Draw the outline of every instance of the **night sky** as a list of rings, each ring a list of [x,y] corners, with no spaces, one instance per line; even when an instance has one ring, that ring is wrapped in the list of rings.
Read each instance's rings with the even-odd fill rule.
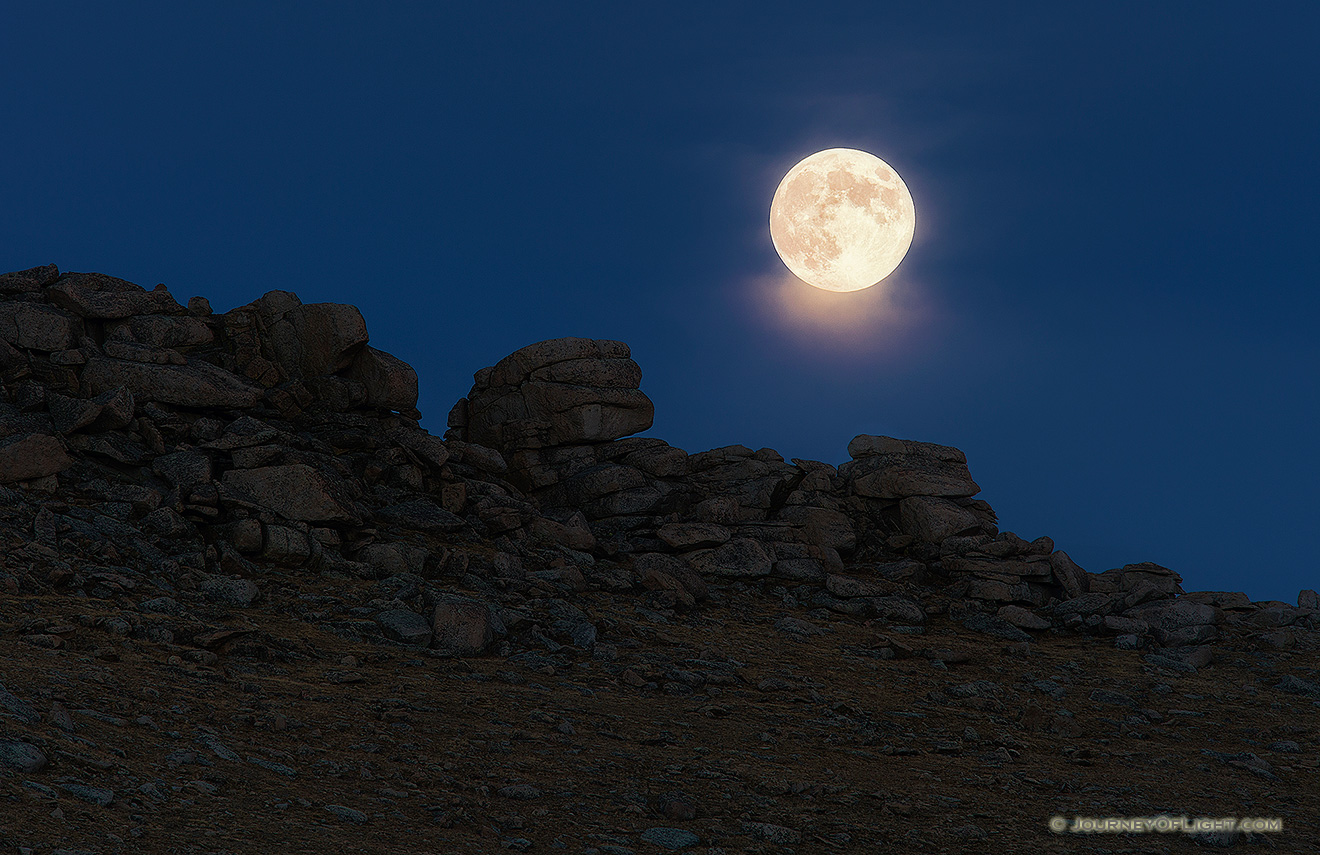
[[[734,443],[840,464],[850,437],[868,432],[959,446],[1004,528],[1030,539],[1046,533],[1090,572],[1150,559],[1182,573],[1186,590],[1226,590],[1295,603],[1298,588],[1318,588],[1320,308],[1320,110],[1319,7],[1314,2],[1226,3],[490,3],[9,3],[0,16],[0,271],[46,264],[168,286],[180,301],[200,293],[222,312],[277,288],[362,308],[374,344],[412,363],[421,378],[422,425],[437,434],[476,370],[531,342],[568,335],[627,341],[657,409],[652,434],[692,452]],[[896,274],[868,291],[831,295],[790,280],[768,237],[768,205],[781,176],[804,155],[833,146],[866,149],[895,167],[913,193],[917,238]]]

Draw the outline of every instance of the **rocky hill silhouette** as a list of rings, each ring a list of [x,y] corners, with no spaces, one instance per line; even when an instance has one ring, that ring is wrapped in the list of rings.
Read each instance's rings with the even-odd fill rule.
[[[1184,852],[1215,846],[1319,853],[1320,601],[1308,590],[1292,605],[1229,592],[1184,592],[1177,572],[1148,562],[1088,573],[1046,536],[1029,540],[1003,530],[957,448],[861,433],[839,465],[735,446],[691,453],[646,436],[654,414],[627,344],[569,337],[529,345],[479,372],[439,438],[419,426],[417,373],[371,343],[359,309],[274,291],[227,313],[98,273],[60,273],[53,264],[0,277],[0,845],[17,853],[478,852]],[[1049,818],[1159,816],[1280,818],[1282,829],[1106,834],[1051,833]]]

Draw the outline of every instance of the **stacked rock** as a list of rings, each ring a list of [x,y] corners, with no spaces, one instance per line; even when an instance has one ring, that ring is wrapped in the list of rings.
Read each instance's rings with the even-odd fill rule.
[[[259,574],[254,560],[292,567],[312,562],[361,568],[344,558],[344,547],[370,542],[372,517],[388,522],[391,496],[377,496],[337,454],[336,442],[351,448],[367,446],[366,435],[386,438],[376,460],[395,462],[390,475],[421,488],[424,473],[435,481],[449,454],[442,442],[416,426],[417,375],[399,359],[369,346],[365,323],[356,307],[326,303],[305,305],[292,293],[276,291],[221,316],[201,297],[182,307],[162,284],[152,291],[100,273],[64,273],[52,265],[0,276],[0,358],[5,399],[0,405],[0,484],[21,484],[37,495],[55,495],[37,521],[52,542],[88,543],[89,557],[121,554],[162,568],[247,576]],[[94,524],[80,527],[80,517],[49,512],[64,499],[99,502],[100,512],[77,509]],[[53,560],[51,572],[62,582],[77,581],[66,561]],[[462,528],[463,521],[436,507],[442,529]],[[311,423],[319,437],[298,432],[288,418]],[[114,578],[129,578],[122,573],[85,577],[96,585]],[[52,557],[38,551],[34,567]],[[416,551],[409,554],[412,567],[421,565]]]
[[[533,344],[476,373],[473,388],[449,413],[447,441],[493,448],[507,464],[509,482],[536,497],[539,505],[568,530],[559,534],[568,542],[582,544],[586,520],[596,522],[595,530],[630,531],[678,505],[672,479],[681,479],[686,473],[687,454],[656,439],[622,439],[651,427],[655,408],[640,390],[641,370],[631,358],[628,345],[617,341],[565,338]]]
[[[354,306],[301,302],[293,292],[277,291],[218,316],[202,297],[181,306],[163,285],[152,291],[103,274],[60,273],[53,265],[0,276],[0,579],[5,588],[74,588],[94,597],[135,597],[156,588],[139,609],[180,618],[167,632],[184,639],[190,597],[245,608],[261,599],[264,575],[298,569],[376,580],[372,597],[330,628],[456,655],[478,655],[500,639],[549,648],[594,645],[598,626],[572,599],[587,589],[638,597],[643,608],[680,613],[732,591],[762,589],[791,605],[885,623],[893,632],[919,632],[931,614],[945,614],[975,630],[1019,642],[1045,632],[1085,632],[1120,647],[1144,650],[1164,667],[1200,667],[1223,640],[1245,637],[1278,649],[1304,643],[1320,624],[1320,604],[1306,591],[1296,604],[1250,602],[1242,593],[1183,593],[1177,573],[1149,562],[1088,574],[1046,536],[1029,541],[1003,530],[956,447],[859,434],[841,466],[735,445],[691,454],[648,436],[654,406],[640,389],[641,371],[622,342],[567,337],[531,345],[476,373],[471,392],[452,409],[443,441],[418,426],[416,373],[402,361],[369,345],[366,324]]]

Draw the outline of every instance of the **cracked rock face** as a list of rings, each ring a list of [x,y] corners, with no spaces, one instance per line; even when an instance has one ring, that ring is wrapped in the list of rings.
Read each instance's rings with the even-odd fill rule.
[[[567,337],[533,344],[476,373],[471,393],[453,408],[444,440],[416,426],[416,375],[403,361],[369,345],[365,321],[355,306],[303,302],[290,291],[274,291],[218,317],[203,297],[181,306],[162,284],[152,291],[104,274],[60,273],[53,265],[0,276],[0,339],[5,342],[5,400],[0,411],[0,483],[105,503],[90,521],[63,514],[56,526],[93,545],[115,531],[136,531],[150,559],[214,574],[259,575],[261,561],[283,567],[322,566],[369,577],[428,571],[446,547],[435,540],[497,541],[496,573],[527,573],[525,550],[540,545],[565,551],[573,568],[536,570],[558,583],[644,590],[658,603],[689,610],[703,599],[706,580],[774,580],[815,589],[803,597],[841,615],[878,614],[920,624],[921,608],[894,605],[899,586],[934,586],[974,604],[1014,632],[1065,630],[1114,635],[1172,649],[1212,643],[1225,625],[1257,627],[1270,645],[1291,646],[1317,604],[1303,592],[1301,611],[1257,606],[1238,593],[1183,595],[1179,574],[1149,562],[1088,574],[1046,537],[1030,542],[1001,530],[958,448],[862,433],[848,444],[849,461],[837,467],[737,445],[691,454],[655,438],[629,438],[652,424],[653,406],[640,389],[641,371],[622,342]],[[251,604],[260,593],[209,584],[210,597]],[[393,632],[431,644],[447,635],[400,630],[402,619],[387,621]],[[84,464],[121,466],[118,478],[91,477]],[[476,619],[460,609],[447,608],[450,630]],[[483,650],[492,640],[473,629],[481,643],[456,643],[458,649]],[[579,555],[605,563],[583,568]],[[200,536],[200,552],[181,549]]]
[[[459,747],[428,776],[465,795],[432,799],[445,829],[550,847],[549,829],[490,801],[545,803],[589,817],[597,847],[722,841],[729,851],[822,837],[818,812],[791,813],[793,829],[762,815],[769,798],[839,796],[818,782],[736,781],[708,755],[726,742],[751,764],[789,730],[816,733],[794,767],[821,759],[820,780],[837,778],[842,741],[876,762],[974,752],[988,738],[956,730],[923,749],[877,718],[894,711],[933,718],[942,706],[983,717],[976,730],[1012,728],[1074,739],[1081,716],[1116,739],[1182,717],[1140,689],[1095,685],[1067,694],[1078,650],[1096,651],[1113,684],[1137,669],[1164,680],[1210,680],[1238,656],[1314,656],[1320,634],[1320,598],[1304,590],[1295,604],[1253,602],[1240,592],[1184,592],[1177,572],[1148,562],[1090,574],[1045,536],[1031,541],[1001,529],[960,451],[948,446],[861,433],[839,466],[736,445],[691,453],[637,433],[651,427],[654,412],[626,344],[570,337],[533,344],[476,373],[472,391],[452,409],[443,439],[420,427],[414,370],[370,343],[360,311],[275,290],[220,316],[200,297],[180,305],[163,285],[151,291],[103,274],[62,274],[52,265],[0,276],[0,616],[23,661],[0,689],[0,715],[18,731],[0,733],[0,785],[24,775],[10,801],[42,799],[39,823],[55,822],[50,805],[145,812],[226,794],[227,775],[166,782],[178,767],[240,768],[267,789],[241,812],[270,826],[275,785],[303,794],[285,800],[378,833],[381,814],[343,790],[317,796],[314,786],[351,765],[342,753],[312,768],[327,733],[307,739],[323,691],[331,709],[377,695],[379,709],[346,713],[343,728],[408,724],[405,693],[372,686],[402,676],[373,670],[390,656],[448,668],[445,687],[411,687],[423,696],[462,698],[418,731],[461,717],[488,728],[514,714],[551,727],[549,738],[510,734]],[[542,751],[641,726],[642,716],[722,727],[682,750],[702,770],[686,782],[725,791],[638,798],[626,822],[600,819],[611,800]],[[190,679],[255,685],[278,669],[298,687],[294,706],[278,711],[247,688],[205,686],[200,697],[114,715],[53,684],[42,697],[32,675],[86,673],[95,662],[143,675],[140,697],[163,696]],[[43,715],[61,732],[133,726],[151,740],[196,739],[158,770],[144,745],[109,760],[95,746],[50,738]],[[904,800],[924,785],[917,775],[882,799],[884,821],[830,830],[839,851],[895,822],[945,809],[912,812]],[[485,782],[484,763],[535,744],[538,782]],[[1312,671],[1272,676],[1265,689],[1298,704],[1319,696]],[[219,706],[284,749],[220,730],[184,708]],[[910,671],[873,672],[903,662],[976,673],[909,692]],[[660,770],[677,764],[665,751],[685,735],[650,731],[634,740]],[[998,735],[974,768],[1014,763],[1028,745]],[[1245,748],[1223,763],[1274,785],[1278,770]],[[857,709],[877,678],[904,709]],[[616,794],[634,785],[602,766],[592,780]],[[573,706],[598,719],[590,732],[551,710]],[[812,709],[780,729],[778,698]],[[1311,733],[1278,731],[1301,751],[1315,753]],[[839,818],[854,814],[863,794],[830,802]],[[387,798],[407,804],[409,786],[392,780]],[[635,826],[639,810],[654,822],[631,836],[609,830]],[[964,822],[946,849],[979,836]],[[1103,713],[1058,708],[1079,696]],[[1090,753],[1046,761],[1086,766]],[[804,655],[819,683],[793,670]],[[447,748],[389,751],[411,759]],[[143,819],[143,835],[172,833]]]
[[[518,451],[616,440],[651,428],[654,412],[652,402],[640,391],[641,369],[631,360],[628,345],[614,341],[568,338],[543,342],[520,349],[491,368],[478,372],[472,389],[454,420],[463,428],[465,440],[498,449],[507,456]]]

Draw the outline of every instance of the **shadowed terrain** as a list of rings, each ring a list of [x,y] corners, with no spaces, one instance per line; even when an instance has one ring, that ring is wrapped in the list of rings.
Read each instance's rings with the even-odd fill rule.
[[[228,313],[101,274],[61,273],[52,265],[0,276],[0,844],[15,853],[480,852],[1065,852],[1320,851],[1317,727],[1320,723],[1320,601],[1308,590],[1293,603],[1253,602],[1238,592],[1184,592],[1177,572],[1148,562],[1088,573],[1050,540],[1003,532],[960,450],[931,443],[860,433],[838,465],[737,446],[692,453],[644,436],[654,414],[627,344],[570,337],[533,344],[478,372],[439,438],[418,426],[416,373],[370,340],[359,310],[274,291]],[[1049,818],[1158,816],[1281,818],[1282,830],[1247,833],[1051,834]]]

